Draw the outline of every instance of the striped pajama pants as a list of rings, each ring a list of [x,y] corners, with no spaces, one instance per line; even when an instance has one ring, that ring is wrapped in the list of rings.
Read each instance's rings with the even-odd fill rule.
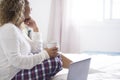
[[[61,70],[62,70],[62,65],[61,56],[56,56],[58,57],[48,59],[44,61],[42,61],[44,62],[35,66],[31,69],[28,69],[22,70],[16,74],[12,80],[50,80],[52,76],[53,76]]]

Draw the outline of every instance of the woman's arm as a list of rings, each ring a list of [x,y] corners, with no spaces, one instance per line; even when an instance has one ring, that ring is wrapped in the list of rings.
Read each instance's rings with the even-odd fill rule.
[[[21,50],[22,46],[20,45],[24,43],[21,43],[20,34],[18,29],[17,31],[17,27],[12,25],[8,26],[10,27],[6,27],[9,29],[6,29],[6,34],[4,34],[4,38],[2,39],[1,44],[3,50],[9,62],[9,64],[10,64],[15,67],[22,69],[30,69],[34,66],[38,64],[39,64],[46,59],[48,59],[50,57],[47,51],[42,51],[41,53],[33,55],[32,54],[30,55],[26,54],[22,51]],[[26,52],[25,49],[24,51]]]
[[[35,53],[37,53],[41,51],[42,49],[43,43],[41,34],[39,29],[35,21],[30,17],[26,19],[25,20],[24,22],[26,26],[32,28],[33,30],[32,34],[31,35],[31,40],[30,38],[26,36],[26,37],[32,48],[32,52]]]

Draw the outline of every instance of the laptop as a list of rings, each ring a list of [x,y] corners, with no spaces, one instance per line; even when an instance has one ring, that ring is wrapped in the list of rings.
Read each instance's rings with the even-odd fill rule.
[[[88,76],[89,69],[91,58],[89,58],[76,62],[72,63],[69,68],[68,77],[67,75],[67,80],[87,80],[87,76]]]

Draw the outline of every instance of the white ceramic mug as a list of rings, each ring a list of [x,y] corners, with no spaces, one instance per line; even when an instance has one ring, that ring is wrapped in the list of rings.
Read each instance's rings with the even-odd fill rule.
[[[55,42],[51,41],[53,42],[48,42],[47,44],[47,48],[49,48],[58,47],[59,49],[59,43],[57,42]]]
[[[58,49],[58,53],[61,54],[62,52],[60,50],[60,46],[58,42],[55,42],[51,41],[53,42],[48,42],[46,46],[48,47],[46,48],[50,48],[57,47]]]

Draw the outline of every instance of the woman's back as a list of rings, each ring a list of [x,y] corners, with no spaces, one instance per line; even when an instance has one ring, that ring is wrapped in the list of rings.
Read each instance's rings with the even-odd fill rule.
[[[3,80],[7,80],[9,77],[8,73],[9,74],[10,73],[9,70],[10,66],[9,61],[7,58],[7,56],[6,52],[7,50],[5,52],[3,47],[4,45],[5,47],[4,42],[8,37],[11,37],[9,35],[11,34],[8,34],[10,30],[10,27],[6,26],[9,24],[6,24],[1,27],[0,28],[0,79]],[[7,42],[6,41],[6,43],[7,43]],[[12,48],[12,45],[11,46]]]
[[[10,58],[10,57],[14,57],[12,58],[16,57],[16,54],[14,53],[22,53],[19,55],[28,55],[25,53],[29,53],[31,51],[29,43],[27,43],[26,39],[24,37],[21,33],[22,33],[16,26],[11,23],[8,23],[6,24],[1,27],[0,28],[0,80],[8,80],[6,79],[10,76],[14,76],[19,70],[19,69],[14,67],[11,62],[12,62]],[[19,46],[15,46],[17,45],[19,44]],[[17,47],[19,48],[14,48]],[[13,54],[15,55],[10,55]],[[12,75],[11,73],[12,71]]]

